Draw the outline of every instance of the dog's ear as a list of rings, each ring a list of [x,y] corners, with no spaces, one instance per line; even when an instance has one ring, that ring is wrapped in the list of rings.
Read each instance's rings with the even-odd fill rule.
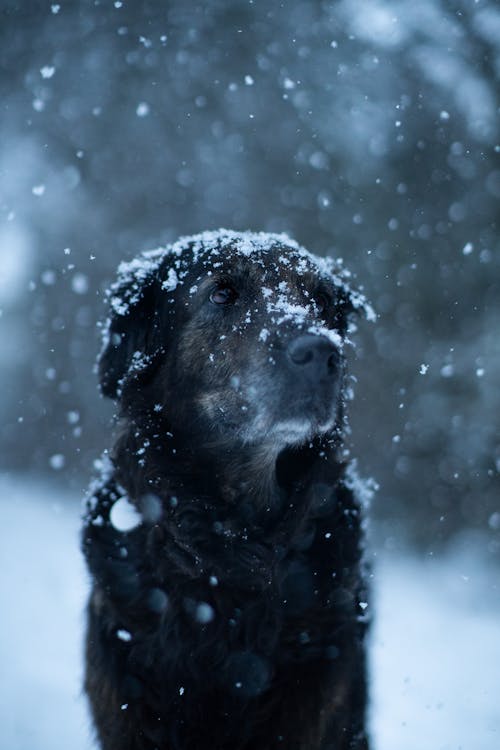
[[[338,290],[337,304],[338,308],[338,312],[343,324],[344,331],[353,333],[356,329],[356,318],[360,315],[373,323],[376,319],[376,314],[373,308],[364,295],[361,290],[355,288],[344,282]]]
[[[161,329],[161,318],[159,308],[160,288],[155,265],[139,274],[133,263],[120,266],[118,280],[111,288],[107,294],[111,310],[111,315],[104,327],[103,346],[97,362],[101,392],[105,396],[115,399],[120,397],[124,381],[130,376],[136,377],[147,371],[162,352]]]

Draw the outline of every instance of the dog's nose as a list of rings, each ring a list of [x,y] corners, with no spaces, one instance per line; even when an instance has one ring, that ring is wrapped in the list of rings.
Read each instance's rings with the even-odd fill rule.
[[[331,375],[337,373],[340,360],[340,356],[336,347],[326,338],[322,336],[311,334],[304,334],[291,340],[287,348],[289,360],[303,372],[311,377],[321,377],[325,375]]]

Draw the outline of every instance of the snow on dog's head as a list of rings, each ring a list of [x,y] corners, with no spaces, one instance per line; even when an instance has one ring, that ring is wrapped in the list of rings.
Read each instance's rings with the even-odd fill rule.
[[[339,260],[317,257],[284,234],[238,232],[218,230],[182,238],[172,245],[143,253],[137,258],[119,266],[117,280],[107,292],[112,315],[104,328],[103,349],[98,363],[103,394],[120,399],[127,388],[141,388],[156,378],[163,384],[160,399],[184,427],[182,403],[168,403],[171,386],[182,378],[197,409],[197,430],[201,424],[216,432],[220,428],[247,442],[270,440],[297,442],[338,428],[344,371],[342,352],[352,314],[357,311],[374,320],[373,310],[359,291],[352,288],[350,275]]]
[[[167,275],[162,282],[162,288],[166,291],[174,291],[178,284],[183,284],[192,266],[201,262],[205,268],[215,267],[224,260],[242,256],[257,263],[267,263],[264,259],[270,251],[283,251],[275,260],[284,267],[292,267],[299,275],[313,269],[322,277],[328,279],[348,297],[353,309],[362,312],[370,321],[375,319],[374,311],[362,293],[350,287],[351,274],[343,265],[342,259],[315,256],[284,233],[248,232],[238,232],[224,229],[182,237],[173,244],[144,252],[132,261],[121,263],[118,269],[118,278],[108,291],[108,297],[113,312],[120,316],[126,316],[132,306],[140,300],[145,285],[158,272],[162,265],[168,265]],[[284,300],[287,288],[286,284],[281,284],[278,288]]]

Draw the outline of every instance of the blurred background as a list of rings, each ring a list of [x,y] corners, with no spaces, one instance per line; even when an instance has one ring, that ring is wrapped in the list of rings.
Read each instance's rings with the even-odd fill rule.
[[[491,750],[499,746],[498,665],[500,637],[498,605],[500,546],[500,133],[500,7],[497,0],[294,0],[281,3],[256,0],[122,0],[0,0],[0,477],[2,594],[15,605],[3,608],[0,659],[11,678],[2,690],[9,748],[88,748],[75,728],[85,722],[67,697],[79,694],[81,615],[85,584],[77,543],[78,507],[96,458],[110,442],[113,405],[99,398],[93,364],[100,345],[96,323],[106,315],[102,296],[120,261],[186,234],[219,227],[287,232],[315,253],[342,257],[379,313],[377,324],[361,323],[350,365],[358,384],[351,408],[352,448],[363,474],[375,477],[381,488],[374,502],[375,552],[383,557],[375,582],[379,616],[375,639],[375,731],[379,748]],[[461,681],[452,676],[460,653]]]
[[[92,367],[99,345],[95,322],[106,314],[101,295],[121,260],[185,234],[218,227],[287,232],[316,253],[343,257],[380,314],[378,325],[361,325],[358,358],[350,367],[359,381],[351,411],[352,441],[363,472],[375,476],[381,487],[373,512],[386,523],[388,545],[403,538],[434,549],[466,528],[484,533],[490,554],[500,558],[500,255],[498,225],[500,202],[500,8],[495,0],[294,0],[284,3],[213,0],[206,2],[84,0],[58,3],[2,0],[0,31],[1,92],[0,149],[0,469],[59,479],[82,491],[95,458],[108,443],[112,406],[99,399]]]

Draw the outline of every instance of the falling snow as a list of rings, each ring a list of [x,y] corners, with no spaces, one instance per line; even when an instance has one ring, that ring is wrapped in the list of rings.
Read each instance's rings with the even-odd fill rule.
[[[7,678],[0,683],[1,742],[11,750],[91,748],[80,692],[80,635],[84,580],[78,557],[77,521],[70,505],[72,488],[86,486],[92,461],[108,442],[114,407],[96,395],[96,322],[105,316],[105,291],[120,261],[123,285],[136,278],[135,291],[114,287],[109,301],[116,316],[126,316],[163,257],[173,262],[163,290],[167,297],[183,290],[194,303],[201,282],[186,284],[184,252],[174,238],[222,226],[238,229],[241,258],[252,258],[256,249],[244,230],[284,239],[288,234],[325,260],[326,269],[351,289],[359,287],[356,350],[348,348],[350,437],[363,473],[374,473],[382,488],[369,513],[383,524],[377,547],[377,629],[373,640],[375,750],[497,750],[499,732],[497,588],[488,587],[500,562],[500,448],[497,416],[500,412],[500,320],[498,218],[500,188],[497,69],[500,56],[500,14],[495,0],[456,4],[429,0],[340,0],[336,3],[279,3],[264,20],[257,2],[192,4],[177,0],[164,4],[119,2],[11,3],[0,29],[2,52],[2,130],[0,223],[1,451],[4,475],[4,588],[8,598],[0,641]],[[305,320],[310,302],[293,300],[291,290],[273,288],[264,303],[275,304],[275,318]],[[118,504],[112,520],[132,533],[143,516],[133,507],[120,516]],[[221,348],[206,352],[207,366],[222,367]],[[151,606],[168,607],[168,592],[151,592]],[[412,545],[432,554],[427,564],[410,556]],[[197,622],[195,607],[212,601],[194,603],[192,627],[215,627],[218,621]],[[270,347],[272,334],[259,327],[259,347]],[[15,473],[38,478],[16,490]],[[149,363],[139,353],[132,365],[138,371]],[[351,279],[333,257],[356,273]],[[132,261],[145,248],[161,248]],[[65,485],[60,498],[52,483]]]
[[[131,531],[142,523],[142,517],[139,512],[125,495],[114,502],[110,512],[110,521],[112,525],[117,531],[124,532],[129,532]]]
[[[139,103],[136,109],[136,113],[139,118],[143,118],[147,116],[150,112],[150,108],[148,104],[144,102],[140,102],[142,103]]]
[[[45,79],[49,79],[52,78],[55,72],[55,67],[53,66],[45,66],[40,69],[41,76]]]

